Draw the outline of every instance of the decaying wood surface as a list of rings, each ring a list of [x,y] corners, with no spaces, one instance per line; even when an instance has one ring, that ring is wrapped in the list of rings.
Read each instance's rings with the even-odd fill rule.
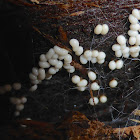
[[[115,42],[117,35],[122,34],[126,34],[128,30],[128,16],[131,12],[134,7],[140,9],[140,5],[138,0],[133,1],[131,0],[121,1],[99,0],[94,2],[91,0],[79,0],[75,1],[71,0],[63,1],[54,1],[32,0],[16,0],[6,0],[18,5],[24,7],[27,14],[30,18],[31,25],[34,30],[46,39],[44,44],[39,46],[39,52],[36,46],[34,51],[35,53],[46,53],[48,49],[55,45],[66,49],[73,55],[69,41],[71,38],[75,38],[79,40],[81,46],[83,46],[84,50],[92,48],[93,49],[97,49],[100,51],[108,52],[111,48],[112,44]],[[106,139],[119,139],[122,132],[121,137],[126,137],[136,139],[140,138],[139,126],[135,126],[126,128],[120,128],[114,129],[106,127],[104,124],[98,121],[91,121],[82,114],[78,112],[70,114],[71,117],[66,118],[63,122],[54,125],[42,122],[32,121],[25,121],[27,120],[18,121],[18,126],[16,122],[16,127],[12,126],[9,126],[7,140],[12,136],[15,139],[32,139],[45,139],[54,140],[58,138],[64,140],[68,138],[71,140],[100,140],[101,138]],[[128,87],[131,87],[131,89],[135,89],[136,83],[139,83],[139,80],[132,83],[130,82],[126,87],[124,84],[138,74],[138,70],[133,73],[129,73],[125,78],[123,77],[127,71],[121,71],[112,76],[112,77],[116,76],[121,81],[120,86],[127,90]],[[100,23],[101,24],[107,23],[109,26],[109,33],[105,36],[98,36],[93,33],[94,27]],[[87,69],[78,62],[78,58],[74,58],[71,64],[75,66],[75,68],[81,72],[81,76],[87,74]],[[104,91],[109,94],[110,101],[114,101],[114,95],[117,95],[117,99],[115,102],[121,101],[124,102],[120,91],[110,91],[108,89]],[[108,59],[103,65],[103,67],[97,66],[98,73],[104,73],[104,75],[108,75],[108,70],[106,70],[106,67],[108,63],[107,61],[116,58],[110,53],[106,55],[108,55]],[[98,115],[99,118],[102,119],[104,114],[109,114],[107,117],[111,115],[109,113],[110,107],[103,108],[101,107],[97,113],[96,111],[93,115]],[[125,106],[124,110],[131,110],[136,107],[133,102],[133,106],[126,101],[123,105]],[[106,77],[103,82],[103,87],[108,82],[110,77]],[[90,91],[91,97],[98,94]],[[115,103],[121,108],[122,103]],[[133,72],[136,62],[133,66],[129,66],[131,67]],[[137,115],[140,113],[138,111],[134,113]],[[21,127],[21,125],[25,125],[28,127]],[[106,72],[102,72],[104,67]],[[82,112],[87,112],[87,107],[84,111]],[[51,110],[48,114],[51,116]],[[51,105],[55,108],[55,104]],[[82,105],[85,102],[81,102]],[[62,110],[59,107],[58,110]],[[71,99],[69,102],[72,103]],[[44,52],[45,46],[46,48]],[[58,107],[56,104],[56,108]]]
[[[6,131],[6,135],[4,136],[5,140],[9,140],[13,139],[18,140],[16,139],[37,140],[59,140],[87,140],[119,140],[121,137],[121,140],[126,139],[124,138],[139,140],[140,134],[140,125],[126,128],[121,128],[113,129],[110,127],[106,126],[102,123],[98,121],[92,121],[88,119],[85,115],[79,112],[72,112],[68,114],[67,115],[62,122],[60,122],[55,124],[51,124],[46,122],[42,122],[31,120],[21,120],[17,121],[14,125],[9,125]]]
[[[132,135],[132,136],[136,138],[134,139],[140,140],[140,125],[136,126],[132,126],[123,128],[118,128],[114,129],[113,133],[117,134],[119,138],[120,137],[127,137]]]

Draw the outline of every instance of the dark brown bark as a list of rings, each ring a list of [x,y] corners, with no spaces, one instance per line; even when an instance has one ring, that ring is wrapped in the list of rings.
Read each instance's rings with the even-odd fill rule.
[[[139,61],[132,61],[132,59],[128,60],[124,59],[125,65],[122,70],[117,70],[112,73],[108,68],[108,62],[113,59],[117,60],[111,47],[116,41],[116,37],[121,34],[123,34],[128,38],[127,32],[129,28],[128,16],[133,8],[140,8],[139,1],[137,0],[132,1],[132,0],[121,1],[113,0],[114,1],[106,0],[100,0],[96,1],[88,0],[80,1],[82,0],[74,1],[70,0],[66,1],[45,1],[39,0],[35,2],[20,0],[16,1],[8,0],[12,3],[23,8],[23,10],[28,20],[29,28],[25,28],[31,35],[28,36],[29,42],[24,40],[25,35],[22,36],[22,42],[28,42],[29,55],[34,56],[34,66],[37,66],[39,55],[46,52],[55,45],[57,45],[70,51],[74,59],[72,63],[77,69],[80,76],[86,78],[87,70],[86,68],[92,68],[98,75],[97,81],[103,88],[98,95],[98,92],[91,93],[90,90],[82,94],[75,90],[70,90],[73,86],[65,71],[60,72],[60,74],[56,75],[52,81],[47,82],[39,86],[38,94],[33,95],[29,95],[29,103],[27,103],[28,108],[23,114],[23,116],[30,116],[36,119],[45,120],[52,122],[55,122],[62,116],[67,112],[72,110],[76,110],[80,111],[90,118],[94,119],[98,119],[107,123],[115,127],[120,125],[124,127],[132,111],[137,108],[140,102],[139,89],[140,91],[139,85],[140,81],[139,76],[140,72]],[[83,46],[85,50],[90,48],[105,52],[107,56],[105,63],[101,65],[96,64],[91,66],[87,65],[82,66],[79,62],[79,58],[74,55],[69,44],[70,38],[75,38],[79,40],[81,46]],[[94,107],[89,106],[88,101],[90,95],[99,97],[103,94],[107,95],[109,101],[105,104],[100,104]],[[109,32],[106,36],[95,35],[93,31],[96,25],[107,23],[109,27]],[[115,89],[108,88],[108,82],[113,78],[117,78],[119,81],[119,86]],[[18,9],[14,9],[16,14],[16,20],[23,14],[17,14]],[[12,27],[8,25],[6,28],[10,32]],[[32,58],[27,58],[25,62],[29,62]],[[27,71],[31,70],[32,61]],[[112,113],[114,118],[119,118],[118,121],[113,120]],[[130,120],[128,125],[134,125]],[[9,17],[9,15],[6,18],[6,24]],[[21,24],[23,20],[21,20],[17,25]],[[33,37],[34,42],[30,43]],[[20,45],[23,47],[27,43]],[[29,30],[31,26],[33,30]],[[33,45],[33,49],[29,48]],[[18,35],[12,38],[17,38]],[[29,74],[26,71],[26,76]],[[19,72],[22,73],[21,69]],[[12,33],[9,35],[12,36]]]

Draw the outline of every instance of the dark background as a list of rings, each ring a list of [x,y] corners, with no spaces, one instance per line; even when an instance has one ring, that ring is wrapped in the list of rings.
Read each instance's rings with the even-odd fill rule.
[[[1,122],[7,123],[12,120],[23,118],[30,118],[36,120],[51,122],[56,122],[61,120],[65,114],[73,110],[77,110],[85,114],[88,118],[101,121],[114,127],[122,127],[137,124],[129,120],[132,118],[139,118],[130,113],[139,106],[140,98],[139,92],[140,86],[140,80],[139,75],[140,69],[140,65],[139,61],[135,61],[124,59],[125,65],[122,70],[117,70],[113,73],[110,73],[108,66],[108,61],[116,58],[111,50],[111,46],[115,43],[116,35],[123,34],[127,37],[127,32],[129,28],[129,23],[127,18],[133,8],[132,6],[128,8],[122,8],[118,9],[119,5],[124,6],[125,2],[112,2],[104,1],[101,3],[103,7],[101,12],[100,8],[91,7],[85,7],[77,4],[75,10],[74,8],[69,12],[76,12],[79,10],[85,10],[85,14],[81,16],[65,16],[59,19],[50,19],[51,16],[63,13],[57,6],[51,6],[39,8],[23,6],[18,6],[1,0],[0,7],[0,29],[1,27],[0,36],[0,84],[1,86],[8,83],[11,84],[14,82],[21,82],[23,86],[21,90],[17,92],[13,91],[4,95],[1,95],[0,102],[0,107],[3,112],[1,116],[2,117]],[[70,48],[69,43],[64,41],[59,38],[60,35],[58,30],[61,25],[67,33],[68,39],[73,38],[77,38],[85,50],[91,48],[106,52],[107,54],[106,62],[102,65],[94,64],[96,65],[91,65],[92,69],[98,73],[98,81],[104,88],[99,93],[95,91],[94,95],[99,97],[104,94],[108,97],[108,102],[104,104],[100,104],[94,107],[89,105],[88,101],[90,97],[89,89],[82,93],[73,88],[75,87],[71,82],[71,76],[63,69],[50,80],[49,81],[45,81],[41,84],[36,92],[32,93],[28,92],[29,84],[30,86],[28,75],[32,67],[38,65],[38,59],[40,54],[45,53],[52,47],[55,45],[47,38],[45,38],[32,29],[33,26],[37,27],[41,32],[48,34],[64,45]],[[13,115],[15,108],[9,101],[9,98],[14,96],[19,97],[25,95],[29,101],[25,104],[25,108],[17,118]],[[94,27],[100,23],[106,23],[109,25],[110,29],[109,33],[105,36],[98,36],[93,34]],[[119,86],[115,89],[108,88],[108,83],[112,77],[118,78],[119,82]],[[133,6],[139,1],[134,1],[133,5],[130,1],[126,1]],[[73,58],[79,63],[78,56]],[[46,14],[50,12],[50,17]],[[83,76],[79,71],[77,73]],[[85,67],[89,67],[87,64]]]

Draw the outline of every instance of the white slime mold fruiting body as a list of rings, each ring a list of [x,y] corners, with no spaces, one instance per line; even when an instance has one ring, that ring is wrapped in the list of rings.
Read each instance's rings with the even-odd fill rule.
[[[24,105],[22,104],[17,104],[16,107],[17,110],[20,111],[24,109]]]
[[[124,59],[125,58],[129,58],[130,54],[128,53],[124,53],[126,54],[123,54]]]
[[[44,61],[43,62],[47,61],[46,56],[45,54],[41,54],[40,57],[40,61]]]
[[[32,73],[36,76],[38,76],[38,68],[34,67],[32,69]]]
[[[112,88],[115,88],[118,84],[118,82],[114,79],[109,82],[109,86]]]
[[[99,103],[99,99],[96,97],[92,98],[89,99],[89,104],[93,106],[98,104]]]
[[[91,85],[91,89],[94,91],[101,89],[100,88],[100,86],[95,82],[94,81]]]
[[[112,50],[115,51],[119,51],[121,48],[119,44],[115,44],[112,46]]]
[[[105,59],[99,59],[97,60],[98,64],[103,64],[105,61]]]
[[[97,50],[93,50],[92,53],[92,57],[97,57],[99,53]]]
[[[37,85],[34,85],[28,90],[32,92],[36,90],[37,90],[38,85],[37,87]]]
[[[52,57],[52,59],[58,59],[59,55],[58,57],[58,54],[55,53]]]
[[[138,35],[138,31],[129,30],[128,33],[129,36],[132,37],[136,37]]]
[[[89,70],[88,75],[89,79],[93,81],[96,79],[96,74],[94,72],[90,71]]]
[[[13,85],[13,89],[18,90],[22,89],[21,88],[21,83],[14,83]]]
[[[49,68],[50,66],[51,65],[47,62],[39,61],[39,66],[42,68]],[[51,60],[51,59],[50,58],[50,60]]]
[[[122,55],[122,51],[120,50],[116,51],[115,52],[115,56],[117,57],[121,57]]]
[[[119,35],[117,38],[117,42],[121,45],[122,45],[126,44],[126,39],[123,35]]]
[[[98,59],[100,60],[105,59],[106,55],[104,52],[99,52],[97,58]]]
[[[132,11],[132,15],[139,20],[140,20],[140,13],[138,9],[133,9]]]
[[[140,29],[140,25],[138,24],[131,24],[130,26],[130,30],[137,31]]]
[[[109,65],[109,69],[114,70],[116,69],[116,65],[115,61],[111,60],[113,61],[110,61],[108,67]]]
[[[65,49],[61,48],[57,46],[54,46],[54,49],[55,53],[59,55],[60,56],[64,56],[68,54],[68,51]],[[54,55],[54,54],[53,53],[53,55]]]
[[[68,54],[64,57],[64,61],[70,63],[72,62],[72,56],[69,54]]]
[[[55,54],[54,49],[51,48],[46,54],[46,59],[48,60]]]
[[[78,56],[80,56],[83,52],[83,47],[81,46],[79,46],[78,50],[74,53]]]
[[[50,67],[52,68],[49,68],[48,73],[52,75],[56,74],[56,69],[54,67]]]
[[[102,33],[102,35],[106,35],[108,33],[109,29],[109,28],[107,24],[103,24],[102,27],[101,35]]]
[[[83,56],[85,55],[81,55],[80,58],[81,65],[82,64],[87,64],[87,59]]]
[[[140,45],[140,35],[139,33],[136,37],[136,45]]]
[[[79,41],[76,39],[71,39],[69,42],[70,44],[75,50],[78,49],[79,45]]]
[[[87,80],[83,79],[81,80],[79,80],[81,81],[77,83],[78,88],[79,87],[83,87],[87,86],[88,83]]]
[[[100,102],[103,103],[107,102],[107,97],[104,95],[103,94],[100,98]]]
[[[116,69],[121,69],[122,68],[124,63],[123,62],[122,60],[118,60],[116,63]]]
[[[131,14],[130,13],[128,20],[129,18],[129,22],[132,24],[137,24],[138,23],[138,19],[136,18]]]
[[[63,64],[63,62],[62,61],[58,61],[56,65],[55,64],[55,68],[60,69],[62,68]]]
[[[92,51],[90,50],[86,50],[84,53],[84,57],[88,60],[92,57]]]
[[[38,73],[39,73],[38,78],[40,80],[44,80],[45,78],[45,70],[43,68],[39,68]]]
[[[58,60],[56,59],[49,59],[49,64],[52,64],[50,65],[55,66],[58,62]]]
[[[35,85],[35,84],[39,84],[39,80],[31,80],[31,83]]]
[[[70,69],[66,70],[70,73],[71,73],[75,72],[75,68]]]
[[[136,37],[132,36],[129,38],[129,43],[130,45],[134,45],[136,42]]]
[[[95,64],[97,62],[97,58],[92,58],[91,61],[91,63]]]
[[[80,81],[80,77],[78,75],[74,75],[72,78],[72,82],[75,84],[78,84]]]
[[[29,75],[30,80],[36,80],[37,78],[38,77],[33,74],[31,72]]]
[[[121,51],[123,52],[121,53],[125,54],[129,53],[129,47],[127,47]]]
[[[130,47],[130,53],[138,53],[139,51],[139,46],[132,46],[134,47]]]
[[[21,99],[21,103],[25,104],[27,102],[27,98],[26,97],[22,97]]]
[[[94,30],[94,33],[98,35],[101,34],[103,26],[102,28],[102,24],[101,26],[100,24],[96,26]]]
[[[82,92],[86,90],[86,87],[79,87],[77,88],[79,91],[83,91]]]

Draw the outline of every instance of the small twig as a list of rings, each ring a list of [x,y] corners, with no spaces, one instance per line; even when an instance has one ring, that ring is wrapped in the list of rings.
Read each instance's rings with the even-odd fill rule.
[[[98,8],[102,8],[100,6],[95,4],[94,2],[89,2],[91,3],[84,3],[84,5],[89,6],[97,7]]]
[[[81,74],[87,76],[87,69],[81,65],[77,62],[74,61],[74,59],[71,63],[71,65],[75,67],[75,68],[81,72]]]
[[[133,111],[134,116],[135,115],[140,116],[140,110],[136,109]]]
[[[133,7],[137,8],[140,7],[140,3],[136,4],[128,5],[120,5],[119,8],[132,8],[130,7],[134,8]]]
[[[93,100],[94,103],[94,98],[92,89],[90,89],[90,93],[91,97]]]
[[[67,50],[70,52],[71,52],[73,51],[61,43],[59,42],[51,36],[42,32],[37,28],[34,26],[32,26],[34,30],[38,32],[40,34],[45,38],[49,40],[53,45],[58,45],[58,46]]]
[[[71,12],[70,16],[78,16],[85,13],[85,11],[80,11],[72,13]]]
[[[68,40],[66,30],[65,32],[62,26],[59,26],[58,32],[59,31],[61,41],[67,42]]]

